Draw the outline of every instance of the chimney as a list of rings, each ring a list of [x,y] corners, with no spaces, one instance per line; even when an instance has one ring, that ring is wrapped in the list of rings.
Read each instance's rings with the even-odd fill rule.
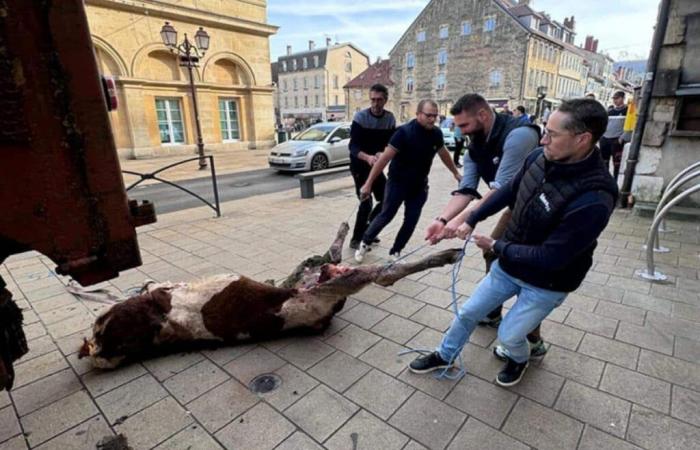
[[[315,49],[315,42],[313,40],[309,40],[308,43],[308,47],[310,51]]]
[[[287,45],[286,50],[287,57],[288,56],[292,54],[292,47],[291,45]]]
[[[589,35],[587,35],[585,40],[584,49],[592,52],[593,44],[593,36]]]
[[[518,0],[518,5],[524,5],[529,6],[530,2],[530,0]]]
[[[331,39],[330,37],[326,37],[326,47],[330,47],[331,45]]]
[[[597,53],[598,45],[599,42],[598,39],[594,39],[596,40],[593,40],[593,47],[592,52]]]

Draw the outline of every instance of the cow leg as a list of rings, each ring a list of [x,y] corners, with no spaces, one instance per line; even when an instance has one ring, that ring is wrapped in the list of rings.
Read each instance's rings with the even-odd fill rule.
[[[385,287],[393,284],[397,281],[411,274],[433,268],[455,263],[458,259],[461,253],[461,249],[450,249],[429,255],[418,261],[410,263],[395,264],[387,267],[382,271],[378,275],[374,280],[375,283]]]
[[[12,301],[12,294],[8,290],[4,288],[4,283],[0,277],[0,389],[10,390],[14,381],[14,377],[13,362],[28,352],[27,342],[22,327],[23,317],[20,308]]]

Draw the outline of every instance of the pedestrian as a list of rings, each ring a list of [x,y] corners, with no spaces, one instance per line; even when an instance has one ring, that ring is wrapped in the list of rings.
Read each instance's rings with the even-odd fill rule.
[[[356,113],[351,126],[349,147],[350,151],[350,171],[353,177],[358,198],[360,198],[360,190],[367,180],[372,167],[378,160],[382,152],[387,145],[396,128],[396,122],[393,113],[383,108],[388,100],[388,90],[383,84],[375,84],[369,89],[370,107]],[[383,173],[379,173],[371,186],[376,204],[373,209],[373,202],[371,196],[359,204],[353,232],[350,243],[350,248],[357,250],[363,235],[370,223],[381,211],[385,190],[386,178]],[[373,244],[379,242],[375,237]]]
[[[484,235],[474,234],[473,240],[479,248],[493,250],[499,257],[490,272],[479,284],[469,300],[463,305],[435,352],[416,358],[409,366],[411,371],[419,373],[450,367],[476,326],[477,322],[496,306],[516,295],[516,301],[498,329],[500,351],[494,351],[495,356],[507,362],[495,380],[501,386],[512,386],[520,381],[527,367],[530,351],[526,335],[564,301],[567,295],[578,288],[592,265],[592,257],[598,237],[608,223],[618,194],[615,182],[606,168],[595,144],[605,131],[607,120],[606,110],[595,100],[585,98],[566,101],[551,115],[541,147],[528,156],[524,165],[514,179],[481,204],[458,229],[458,237],[465,239],[471,235],[476,224],[508,205],[514,210],[504,237],[496,240]]]
[[[513,115],[513,113],[510,109],[508,105],[509,104],[505,104],[502,110],[502,114],[505,114],[511,116]]]
[[[421,100],[418,104],[415,118],[397,129],[383,153],[373,165],[367,180],[360,190],[361,199],[368,198],[374,183],[389,162],[390,164],[384,199],[381,212],[372,220],[355,254],[355,261],[361,262],[373,241],[383,229],[394,218],[402,204],[404,205],[404,219],[390,250],[390,256],[396,261],[414,232],[424,205],[428,197],[428,177],[434,157],[438,154],[442,162],[459,182],[461,176],[445,146],[441,129],[435,126],[435,122],[438,117],[438,106],[433,100]]]
[[[485,99],[477,94],[467,94],[459,99],[452,108],[455,122],[462,132],[469,135],[471,139],[463,161],[464,166],[463,175],[458,190],[454,191],[447,205],[426,230],[425,239],[434,244],[443,239],[455,237],[457,229],[467,218],[470,212],[470,203],[475,200],[486,200],[499,189],[509,184],[524,162],[528,154],[536,148],[540,139],[539,127],[532,124],[523,124],[515,117],[493,113]],[[532,344],[533,357],[541,357],[547,352],[538,327],[529,334],[528,338]],[[494,328],[498,327],[502,319],[501,306],[494,308],[480,324]],[[507,208],[490,234],[493,239],[500,239],[505,231],[505,226],[510,217],[510,212]],[[494,253],[487,250],[483,254],[488,272],[495,257]],[[489,189],[482,197],[478,190],[480,178],[488,185]]]
[[[530,123],[530,119],[526,112],[526,110],[524,106],[520,105],[518,105],[513,113],[513,116],[518,119],[518,123],[521,125],[529,125]]]
[[[600,146],[602,157],[606,163],[606,167],[609,167],[610,160],[612,157],[613,165],[613,175],[616,180],[618,178],[624,145],[624,125],[628,109],[625,103],[625,93],[622,91],[618,91],[613,94],[613,105],[608,108],[608,124],[604,134],[600,141]]]
[[[543,112],[542,119],[542,125],[545,127],[551,114],[551,110],[548,105],[544,110]]]
[[[451,128],[453,133],[453,137],[455,142],[455,146],[453,154],[453,160],[457,168],[462,168],[463,166],[460,162],[461,157],[465,142],[465,138],[462,134],[460,128],[456,126],[453,119],[451,123]]]

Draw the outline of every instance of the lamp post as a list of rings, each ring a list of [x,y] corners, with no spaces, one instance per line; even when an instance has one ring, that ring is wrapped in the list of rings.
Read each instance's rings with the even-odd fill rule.
[[[545,98],[547,94],[548,90],[547,86],[538,86],[537,89],[537,100],[535,118],[539,119],[542,111],[542,107],[543,101]]]
[[[170,51],[179,55],[180,65],[188,69],[189,81],[194,111],[197,136],[197,144],[199,159],[199,170],[206,169],[207,165],[204,155],[204,147],[199,116],[198,105],[196,94],[196,88],[194,83],[193,68],[198,67],[199,59],[204,56],[209,47],[210,37],[201,26],[195,34],[193,43],[189,40],[187,34],[184,34],[184,39],[182,43],[178,44],[177,39],[177,30],[168,22],[165,23],[160,32],[163,43],[170,49]]]

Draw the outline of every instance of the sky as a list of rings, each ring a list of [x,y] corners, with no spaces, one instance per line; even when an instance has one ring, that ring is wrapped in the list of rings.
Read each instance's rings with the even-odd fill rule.
[[[294,52],[308,50],[308,40],[314,40],[317,47],[324,46],[326,36],[337,42],[352,42],[370,56],[371,63],[379,57],[386,58],[390,50],[424,7],[428,4],[429,0],[381,0],[373,2],[368,0],[268,0],[268,23],[281,27],[275,35],[271,37],[271,56],[273,61],[286,52],[286,45],[291,44]],[[531,0],[530,4],[535,10],[548,12],[552,18],[561,22],[566,17],[574,15],[576,19],[576,45],[582,44],[586,36],[590,34],[599,40],[599,51],[606,51],[614,60],[647,59],[650,48],[659,0]]]

